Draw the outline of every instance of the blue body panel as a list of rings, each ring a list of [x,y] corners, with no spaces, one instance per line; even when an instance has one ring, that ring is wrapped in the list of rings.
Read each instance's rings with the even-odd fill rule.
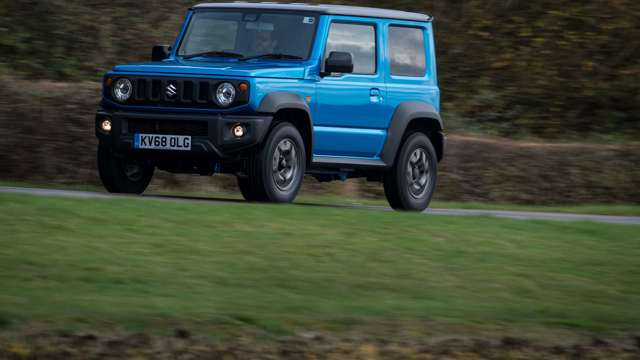
[[[316,105],[314,113],[314,125],[322,127],[322,131],[315,131],[316,137],[314,144],[314,155],[323,155],[368,158],[378,158],[386,137],[386,133],[393,110],[385,105],[386,89],[384,74],[384,65],[382,57],[378,56],[376,65],[377,73],[372,75],[346,74],[339,76],[330,76],[319,78],[316,87]],[[318,43],[321,49],[321,54],[325,54],[325,46],[329,31],[330,25],[333,21],[367,24],[379,27],[380,20],[339,16],[326,16],[319,23]],[[383,33],[376,31],[377,43],[377,53],[381,54]]]
[[[215,61],[199,60],[191,60],[169,59],[162,62],[150,62],[121,65],[114,67],[113,71],[120,73],[139,72],[161,74],[159,75],[200,76],[220,76],[232,78],[254,77],[267,78],[302,79],[304,78],[306,67],[304,63],[300,61],[280,61],[240,62],[235,59],[230,59],[216,58]]]
[[[248,81],[250,88],[250,98],[247,104],[226,109],[150,107],[119,104],[104,97],[103,104],[115,109],[148,112],[250,114],[256,113],[266,95],[276,92],[288,92],[296,94],[309,106],[313,123],[313,155],[359,159],[379,159],[384,146],[395,109],[404,102],[423,102],[430,105],[439,112],[440,93],[438,88],[432,23],[428,22],[353,17],[323,14],[319,18],[315,40],[309,60],[276,60],[258,59],[242,61],[232,58],[204,58],[185,60],[175,55],[194,10],[190,10],[181,31],[174,44],[169,58],[164,61],[127,64],[114,67],[106,76],[166,76],[170,77],[232,79]],[[377,52],[377,72],[373,75],[346,74],[341,76],[320,76],[321,64],[330,27],[333,21],[373,24],[376,28]],[[388,50],[388,29],[390,24],[417,27],[424,31],[426,48],[427,70],[425,77],[399,77],[391,75]]]
[[[418,23],[402,21],[384,21],[384,32],[388,34],[388,28],[390,24],[397,25],[403,25],[422,28],[425,38],[425,48],[427,64],[427,69],[425,77],[414,77],[392,76],[390,70],[386,72],[385,80],[389,95],[387,98],[388,105],[394,108],[404,102],[416,101],[426,103],[432,105],[438,113],[440,110],[440,93],[438,85],[434,41],[434,37],[432,23]],[[386,58],[389,58],[388,49],[386,53]]]

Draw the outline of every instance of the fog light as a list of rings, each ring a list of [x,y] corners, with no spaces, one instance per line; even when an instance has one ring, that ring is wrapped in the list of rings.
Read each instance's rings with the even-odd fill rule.
[[[246,130],[244,126],[237,124],[239,125],[234,125],[231,130],[232,130],[232,134],[237,138],[240,138],[244,136],[246,132]]]
[[[106,119],[101,122],[101,129],[105,132],[110,132],[112,127],[111,121],[108,119]]]

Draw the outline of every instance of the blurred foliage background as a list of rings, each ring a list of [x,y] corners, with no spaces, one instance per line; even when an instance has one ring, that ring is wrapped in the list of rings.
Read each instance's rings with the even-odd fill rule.
[[[560,0],[439,0],[427,1],[391,0],[342,1],[350,4],[392,8],[429,13],[435,16],[440,81],[443,92],[443,109],[450,129],[483,132],[512,137],[534,137],[550,139],[581,139],[587,136],[597,141],[638,140],[640,132],[640,2],[633,0],[596,0],[582,1]],[[186,0],[164,1],[141,0],[137,1],[30,0],[20,1],[0,0],[0,65],[2,72],[21,77],[70,81],[94,80],[116,63],[149,59],[151,44],[173,42],[187,8],[195,2]]]
[[[429,2],[402,0],[341,1],[343,3],[418,11],[434,15],[443,113],[450,141],[441,170],[436,199],[531,203],[640,202],[640,0],[537,0],[433,0]],[[152,45],[173,43],[188,7],[196,2],[184,0],[162,1],[0,0],[0,121],[0,180],[99,185],[94,156],[96,143],[93,133],[93,115],[100,99],[99,80],[102,74],[117,63],[149,60]],[[361,196],[382,197],[380,184],[357,181],[328,186],[307,182],[306,190]],[[235,180],[223,177],[201,179],[159,173],[153,186],[193,188],[204,182],[226,190],[235,190]]]

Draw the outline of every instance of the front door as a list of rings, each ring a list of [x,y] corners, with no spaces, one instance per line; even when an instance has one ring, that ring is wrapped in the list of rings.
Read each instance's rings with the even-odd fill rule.
[[[386,88],[379,57],[381,53],[378,25],[369,18],[358,21],[336,18],[331,21],[324,52],[323,63],[332,51],[348,52],[352,55],[355,71],[351,74],[336,74],[325,76],[318,82],[314,118],[314,155],[354,158],[365,158],[374,159],[378,157],[382,149],[391,115],[385,104]]]

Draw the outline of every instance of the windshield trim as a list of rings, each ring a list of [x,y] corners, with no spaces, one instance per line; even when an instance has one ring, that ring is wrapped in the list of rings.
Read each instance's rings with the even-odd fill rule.
[[[319,12],[303,11],[294,11],[272,10],[254,9],[232,8],[219,9],[215,8],[202,8],[198,9],[192,9],[184,28],[184,31],[175,49],[175,56],[183,60],[184,56],[179,54],[194,17],[197,13],[214,12],[218,13],[223,12],[239,12],[243,13],[274,14],[299,15],[307,15],[316,17],[316,20],[314,24],[313,34],[311,38],[311,43],[307,54],[304,58],[299,60],[285,59],[265,59],[271,61],[308,61],[312,55],[317,38],[318,32],[318,26],[321,14]],[[213,59],[218,57],[209,57]]]

